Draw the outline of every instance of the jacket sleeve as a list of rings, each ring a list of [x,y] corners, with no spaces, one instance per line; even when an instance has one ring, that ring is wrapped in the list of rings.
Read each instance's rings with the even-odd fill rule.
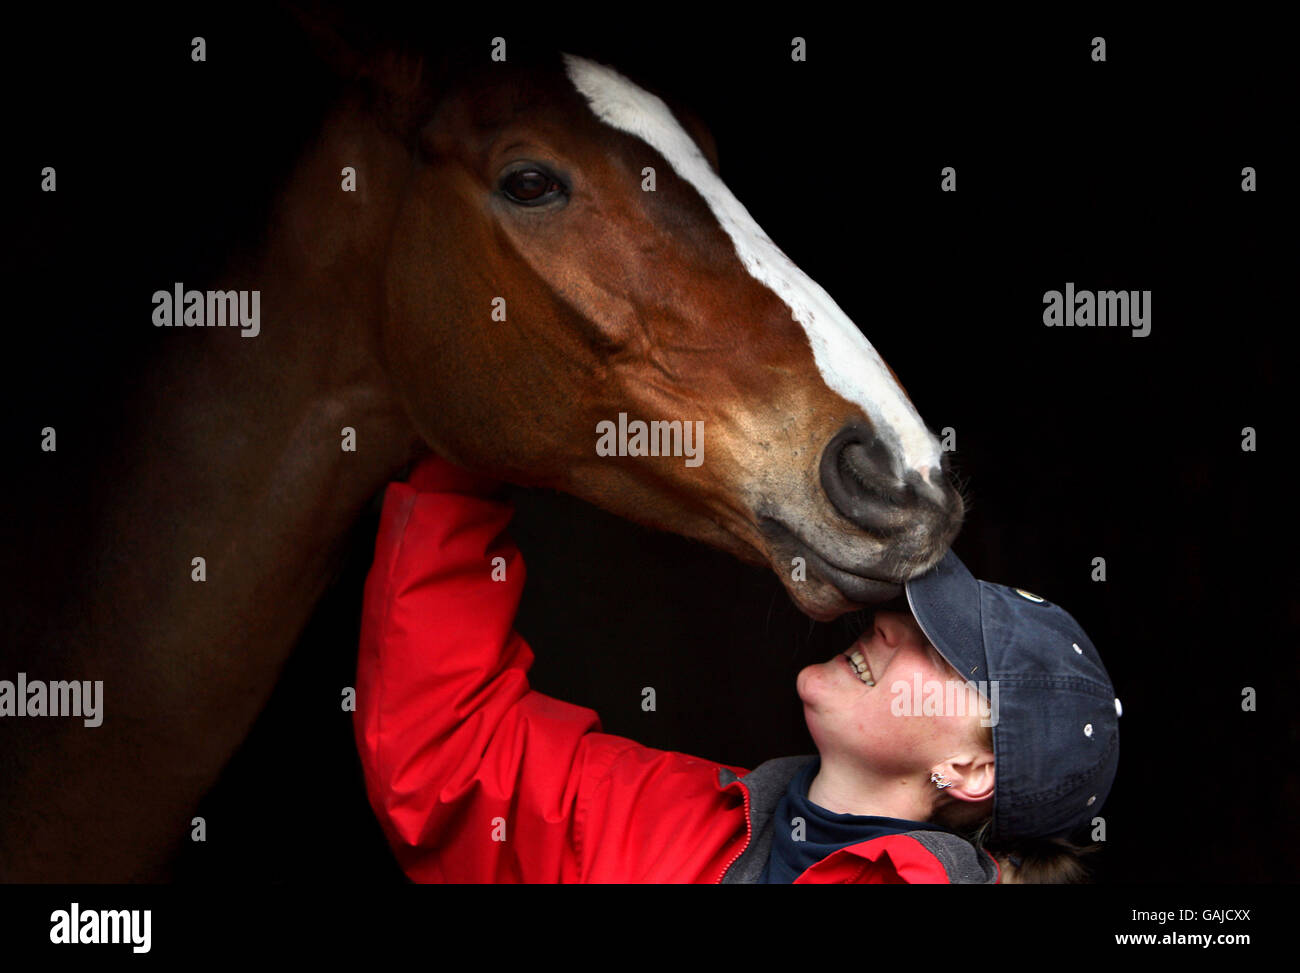
[[[385,495],[375,559],[366,583],[357,682],[356,736],[370,801],[402,869],[417,882],[571,882],[591,880],[591,860],[615,835],[625,843],[611,874],[636,881],[638,855],[651,855],[685,815],[695,818],[695,836],[725,828],[711,817],[721,796],[709,778],[716,766],[602,733],[597,713],[530,690],[527,678],[533,652],[512,626],[526,576],[522,556],[504,531],[513,512],[511,505],[489,495],[490,484],[442,460],[433,457],[416,467],[408,483],[391,483]],[[677,814],[646,813],[656,794]]]

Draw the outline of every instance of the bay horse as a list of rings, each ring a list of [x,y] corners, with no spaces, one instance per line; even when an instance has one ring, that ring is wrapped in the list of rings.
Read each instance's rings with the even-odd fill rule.
[[[5,663],[29,675],[104,680],[103,727],[58,720],[8,720],[0,828],[0,877],[8,881],[125,881],[164,877],[196,806],[250,729],[335,568],[343,538],[376,493],[427,449],[501,481],[563,490],[630,520],[705,541],[748,562],[770,565],[804,613],[822,621],[888,596],[939,558],[960,526],[963,502],[944,476],[942,451],[886,363],[832,298],[784,255],[721,181],[711,136],[698,119],[607,65],[577,55],[480,63],[464,70],[406,54],[360,55],[335,44],[334,61],[349,84],[281,192],[257,257],[230,266],[221,289],[259,292],[261,319],[256,337],[221,328],[175,329],[163,365],[142,380],[131,408],[135,438],[99,476],[104,498],[87,530],[83,570],[67,578],[62,609],[39,641],[42,657],[10,649]],[[625,415],[640,421],[703,423],[703,460],[597,452],[598,428]],[[141,321],[151,292],[174,281],[141,282]],[[206,581],[194,580],[194,557],[205,558]],[[341,188],[347,167],[355,172],[355,192]],[[357,448],[340,448],[349,429]]]

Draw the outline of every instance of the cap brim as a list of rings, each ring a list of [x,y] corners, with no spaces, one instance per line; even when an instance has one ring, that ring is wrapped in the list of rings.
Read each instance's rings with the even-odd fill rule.
[[[987,679],[988,665],[983,636],[980,584],[950,548],[939,563],[927,573],[907,581],[905,587],[908,604],[921,629],[943,657],[965,679],[978,682]]]

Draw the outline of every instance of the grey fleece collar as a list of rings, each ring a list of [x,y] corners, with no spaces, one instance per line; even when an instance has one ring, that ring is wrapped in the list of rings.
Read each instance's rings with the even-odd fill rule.
[[[719,782],[723,787],[738,781],[749,793],[749,816],[751,840],[740,856],[724,873],[721,884],[757,884],[769,857],[773,835],[772,817],[790,782],[805,765],[817,759],[814,754],[770,759],[742,777],[725,768],[719,768]],[[995,884],[997,879],[996,865],[988,856],[957,835],[938,831],[917,831],[905,833],[920,843],[938,859],[952,884]]]

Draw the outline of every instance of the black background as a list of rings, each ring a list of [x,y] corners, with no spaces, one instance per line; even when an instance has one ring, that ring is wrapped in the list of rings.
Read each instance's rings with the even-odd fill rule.
[[[783,16],[720,23],[643,7],[596,17],[540,6],[470,27],[427,12],[375,13],[373,24],[438,45],[482,45],[499,33],[515,44],[583,49],[693,105],[717,137],[723,178],[775,241],[838,301],[895,370],[931,428],[956,428],[955,468],[973,504],[955,549],[978,576],[1027,588],[1067,607],[1094,638],[1124,703],[1120,775],[1106,809],[1108,847],[1094,865],[1100,882],[1294,881],[1296,610],[1288,558],[1293,520],[1288,451],[1295,253],[1282,194],[1295,169],[1283,137],[1296,115],[1284,93],[1281,33],[1267,26],[1206,20],[1147,27],[1112,18],[1013,21]],[[201,281],[258,238],[271,198],[338,87],[282,13],[202,4],[185,12],[77,15],[53,9],[22,14],[9,39],[9,184],[17,201],[6,354],[7,523],[93,516],[94,462],[116,443],[115,408],[154,354],[157,334],[137,308],[159,280]],[[519,628],[536,650],[535,688],[600,712],[607,732],[741,766],[811,749],[793,682],[799,669],[845,648],[862,619],[815,625],[795,610],[774,577],[692,542],[635,527],[568,497],[519,490],[514,534],[530,566]],[[175,876],[200,882],[401,881],[364,797],[349,716],[339,711],[339,688],[353,683],[360,596],[377,522],[375,507],[354,531],[350,553],[254,731],[202,806],[210,838],[185,850]],[[1081,288],[1152,290],[1153,331],[1044,328],[1041,296],[1069,281]],[[29,445],[47,423],[60,427],[60,465],[52,470]],[[41,166],[58,166],[58,193],[38,192]],[[791,36],[808,38],[808,63],[790,62]],[[958,193],[939,192],[939,170],[957,167]],[[208,62],[191,63],[189,39],[207,38]],[[1244,165],[1258,169],[1259,192],[1240,192]],[[1108,62],[1092,63],[1090,38],[1106,37]],[[641,687],[656,687],[657,712],[641,711]],[[1258,430],[1258,452],[1241,451],[1245,425]],[[1241,711],[1245,686],[1258,690],[1258,712]],[[1095,556],[1106,558],[1107,581],[1089,580]],[[66,427],[84,444],[64,451]]]

